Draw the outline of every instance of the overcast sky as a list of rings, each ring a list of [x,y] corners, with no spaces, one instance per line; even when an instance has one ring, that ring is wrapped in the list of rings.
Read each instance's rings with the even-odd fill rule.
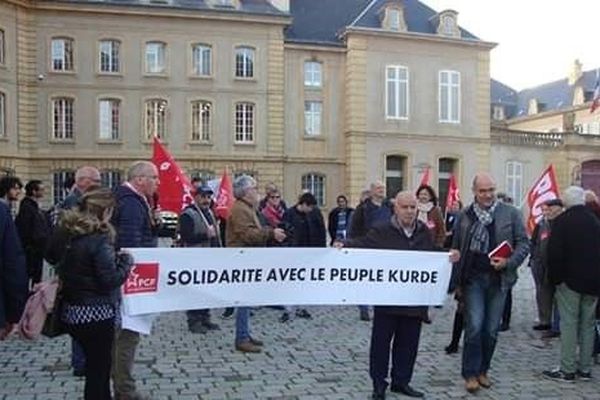
[[[588,70],[600,67],[600,36],[597,29],[600,19],[600,0],[575,0],[563,1],[529,0],[420,0],[438,12],[450,8],[458,12],[459,25],[483,40],[498,43],[497,47],[491,53],[491,76],[518,90],[566,77],[575,59],[578,58],[583,64],[583,69]]]

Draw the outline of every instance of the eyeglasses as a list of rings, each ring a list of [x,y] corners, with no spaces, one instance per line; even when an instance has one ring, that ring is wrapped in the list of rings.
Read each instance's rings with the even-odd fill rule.
[[[273,199],[278,199],[282,197],[279,195],[270,195],[269,197]]]

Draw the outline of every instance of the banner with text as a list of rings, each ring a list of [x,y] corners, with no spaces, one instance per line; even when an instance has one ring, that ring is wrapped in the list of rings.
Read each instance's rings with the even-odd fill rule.
[[[145,314],[194,309],[270,305],[441,305],[447,293],[451,270],[447,253],[385,250],[316,248],[169,248],[144,249],[129,249],[136,263],[123,287],[124,311],[131,316]]]

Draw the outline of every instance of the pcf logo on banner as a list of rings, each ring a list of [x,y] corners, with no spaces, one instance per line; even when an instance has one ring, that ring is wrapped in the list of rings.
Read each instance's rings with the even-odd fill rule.
[[[156,292],[158,289],[158,281],[159,263],[136,263],[133,267],[130,272],[124,288],[124,294],[132,294],[152,292]]]

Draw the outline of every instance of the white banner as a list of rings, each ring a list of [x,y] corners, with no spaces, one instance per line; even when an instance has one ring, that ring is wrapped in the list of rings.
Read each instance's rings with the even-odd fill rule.
[[[446,297],[451,270],[447,253],[385,250],[318,248],[142,248],[128,249],[133,255],[136,263],[123,287],[124,310],[129,316],[192,309],[271,305],[441,305]]]

